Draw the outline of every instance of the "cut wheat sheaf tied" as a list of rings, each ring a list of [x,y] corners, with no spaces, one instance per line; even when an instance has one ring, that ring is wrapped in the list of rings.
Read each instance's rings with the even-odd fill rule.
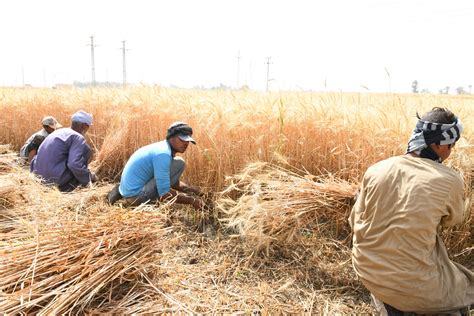
[[[262,162],[257,162],[249,165],[239,174],[229,178],[230,184],[227,189],[222,192],[222,197],[218,202],[218,207],[228,216],[224,221],[227,226],[234,229],[258,250],[264,250],[267,254],[275,246],[303,241],[310,234],[315,234],[323,238],[323,234],[319,232],[325,229],[324,225],[336,225],[336,239],[338,230],[343,231],[350,206],[350,202],[357,190],[357,185],[348,182],[329,175],[317,177],[309,174],[301,175],[273,164]]]

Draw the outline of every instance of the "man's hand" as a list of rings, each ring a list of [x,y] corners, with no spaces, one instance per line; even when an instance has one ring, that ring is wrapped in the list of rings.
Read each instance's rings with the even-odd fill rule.
[[[198,198],[194,198],[192,205],[196,211],[202,210],[205,206],[205,204],[202,200]]]

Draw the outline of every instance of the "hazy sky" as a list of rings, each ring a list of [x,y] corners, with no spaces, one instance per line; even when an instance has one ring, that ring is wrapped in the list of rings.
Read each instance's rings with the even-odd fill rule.
[[[90,36],[94,35],[96,76],[97,81],[122,81],[122,60],[121,41],[126,40],[127,71],[128,83],[154,83],[187,87],[200,86],[213,87],[221,83],[233,87],[246,84],[254,89],[265,89],[267,76],[266,57],[270,57],[270,90],[289,89],[347,91],[382,91],[409,92],[413,80],[418,80],[420,89],[426,88],[433,92],[449,85],[454,93],[455,87],[463,86],[468,90],[468,86],[474,83],[474,0],[327,0],[323,1],[199,0],[148,1],[142,0],[1,0],[0,5],[1,48],[0,53],[0,85],[20,85],[24,83],[39,86],[91,80],[91,63]]]

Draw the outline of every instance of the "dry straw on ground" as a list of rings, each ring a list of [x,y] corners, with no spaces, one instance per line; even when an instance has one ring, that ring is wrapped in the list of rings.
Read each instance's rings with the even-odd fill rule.
[[[302,176],[278,166],[262,162],[256,162],[248,165],[242,172],[229,179],[230,183],[229,187],[222,193],[223,197],[218,202],[219,208],[228,216],[225,220],[228,227],[237,229],[238,233],[255,246],[257,251],[265,250],[268,254],[272,246],[288,246],[294,243],[300,243],[310,235],[315,235],[320,238],[345,239],[348,235],[347,218],[351,200],[353,199],[358,186],[332,176],[316,177],[309,174]]]
[[[90,189],[71,194],[63,195],[53,188],[48,188],[43,185],[26,170],[12,162],[12,170],[8,175],[15,187],[13,194],[22,198],[21,203],[5,206],[1,212],[0,247],[0,310],[8,314],[43,312],[47,314],[81,313],[93,307],[95,308],[122,297],[132,288],[139,285],[145,278],[153,276],[154,270],[149,268],[157,259],[156,255],[165,243],[173,238],[169,233],[170,229],[165,227],[166,216],[162,213],[154,214],[148,211],[138,210],[125,211],[117,208],[108,208],[103,199],[104,188]]]
[[[8,175],[16,185],[15,194],[21,199],[20,203],[2,209],[0,237],[0,310],[13,314],[22,313],[69,313],[73,314],[116,313],[120,314],[177,312],[196,313],[233,313],[257,311],[263,313],[308,313],[363,312],[371,311],[366,302],[366,294],[354,277],[350,264],[349,249],[339,242],[324,238],[313,239],[310,247],[302,245],[286,253],[274,253],[269,257],[256,255],[249,257],[254,248],[252,244],[244,243],[219,230],[210,234],[199,233],[189,209],[165,206],[157,207],[152,205],[136,209],[122,209],[120,205],[111,207],[105,204],[104,197],[110,185],[84,189],[68,194],[63,194],[52,188],[43,185],[24,168],[12,162]]]

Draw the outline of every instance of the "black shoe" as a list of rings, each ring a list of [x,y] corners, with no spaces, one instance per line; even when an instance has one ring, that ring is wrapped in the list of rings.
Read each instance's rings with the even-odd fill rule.
[[[114,186],[114,187],[107,195],[107,200],[110,205],[113,205],[114,203],[122,198],[122,196],[119,191],[119,185],[121,184],[118,184]]]

